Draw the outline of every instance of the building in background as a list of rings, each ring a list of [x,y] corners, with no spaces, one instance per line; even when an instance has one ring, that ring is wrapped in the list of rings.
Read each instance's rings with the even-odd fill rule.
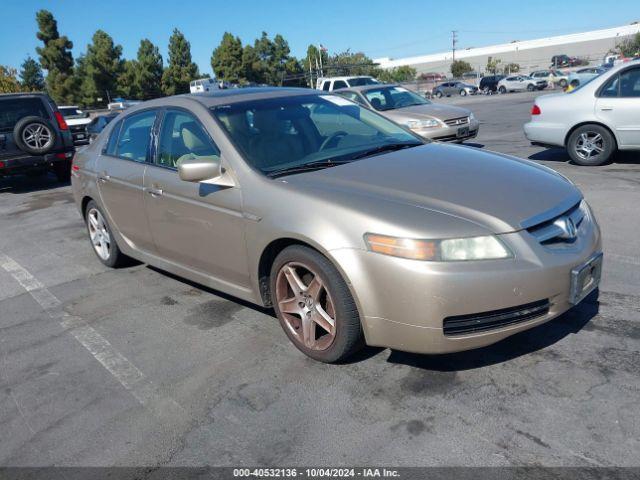
[[[509,43],[477,48],[456,49],[455,54],[456,60],[462,60],[470,63],[474,71],[481,73],[485,71],[488,59],[499,59],[502,66],[511,63],[519,64],[521,72],[528,73],[534,70],[550,68],[552,56],[563,54],[582,58],[592,64],[601,64],[606,54],[620,42],[640,32],[640,23],[635,22],[630,25],[579,33],[522,41],[515,40]],[[396,59],[386,58],[380,58],[373,60],[383,68],[390,68],[404,66],[410,66],[416,69],[418,74],[441,72],[450,75],[450,68],[452,60],[452,51],[433,54]]]

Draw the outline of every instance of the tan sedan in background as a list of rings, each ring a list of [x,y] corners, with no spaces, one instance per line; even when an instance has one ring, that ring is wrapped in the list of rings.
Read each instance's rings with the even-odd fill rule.
[[[393,121],[404,126],[424,138],[441,141],[452,141],[459,142],[477,137],[479,129],[479,123],[472,112],[465,108],[449,105],[434,103],[412,91],[398,85],[369,85],[338,90],[335,93],[376,111]]]
[[[554,318],[572,307],[597,287],[601,271],[600,234],[597,223],[578,189],[564,177],[532,162],[460,146],[428,142],[373,111],[336,95],[302,89],[257,88],[220,91],[210,95],[187,95],[154,100],[132,107],[111,122],[92,144],[76,154],[72,168],[72,188],[97,257],[108,267],[123,265],[131,257],[253,303],[273,307],[288,338],[305,354],[324,362],[340,361],[365,344],[423,353],[453,352],[484,346]]]

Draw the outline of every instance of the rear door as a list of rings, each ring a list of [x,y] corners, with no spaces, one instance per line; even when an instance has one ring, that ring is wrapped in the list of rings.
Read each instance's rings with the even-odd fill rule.
[[[111,225],[124,237],[129,245],[144,252],[152,252],[154,247],[145,212],[143,187],[145,171],[150,160],[151,133],[157,116],[157,109],[151,109],[129,115],[115,125],[108,142],[97,162],[97,182],[101,200]]]
[[[634,67],[625,70],[611,78],[600,91],[596,103],[596,115],[608,125],[614,129],[621,147],[640,147],[640,67]]]

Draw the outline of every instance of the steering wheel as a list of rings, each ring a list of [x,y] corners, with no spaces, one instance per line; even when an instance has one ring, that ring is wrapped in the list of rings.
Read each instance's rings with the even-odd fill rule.
[[[347,136],[348,134],[347,132],[343,131],[337,131],[332,134],[323,141],[319,149],[319,151],[323,151],[329,145],[334,141],[341,137]]]

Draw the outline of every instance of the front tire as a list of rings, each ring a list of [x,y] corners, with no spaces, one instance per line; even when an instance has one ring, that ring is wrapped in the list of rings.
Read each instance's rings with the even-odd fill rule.
[[[460,93],[460,96],[465,96],[467,95],[467,91],[463,89],[461,89],[459,93]]]
[[[288,337],[297,348],[309,357],[322,362],[331,363],[343,361],[363,346],[363,335],[357,308],[346,283],[339,272],[328,259],[315,250],[304,246],[295,245],[285,248],[276,258],[271,268],[270,289],[275,311],[282,327]]]
[[[527,91],[532,92],[535,90],[535,86],[532,84],[528,84],[527,87]]]
[[[100,261],[105,265],[111,268],[116,268],[127,265],[129,259],[120,250],[114,238],[110,227],[103,212],[92,199],[87,205],[85,213],[85,221],[93,249]]]
[[[505,94],[507,91],[505,87],[504,86],[500,86],[498,90],[500,94]]]
[[[435,94],[435,95],[438,99],[442,98],[443,95],[441,91],[437,91]]]
[[[567,81],[565,79],[561,79],[559,83],[560,87],[563,88],[563,89],[567,87]]]
[[[588,124],[579,127],[571,133],[567,142],[567,149],[572,161],[578,165],[589,166],[597,166],[608,162],[617,149],[616,143],[612,134],[605,128],[601,126],[592,124]]]

